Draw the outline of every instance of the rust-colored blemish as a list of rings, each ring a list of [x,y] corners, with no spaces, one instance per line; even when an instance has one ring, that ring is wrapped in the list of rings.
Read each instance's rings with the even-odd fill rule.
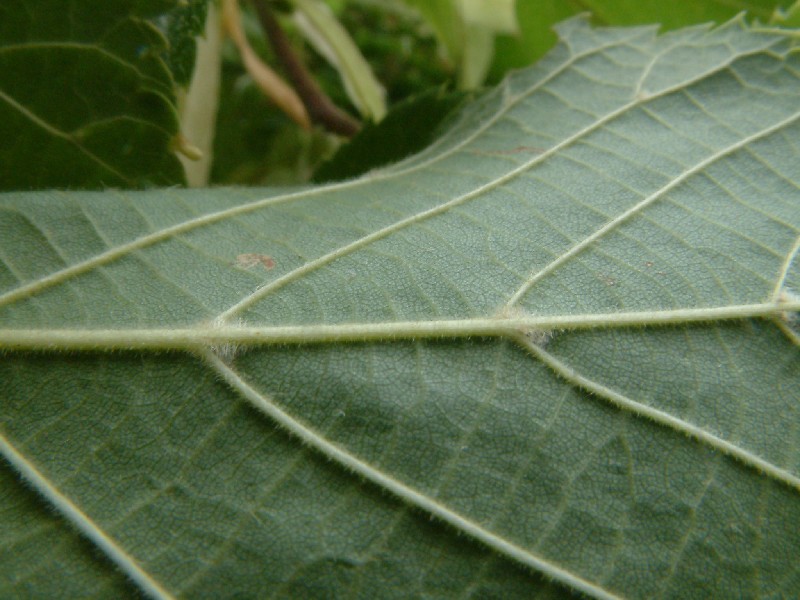
[[[272,270],[275,266],[275,261],[271,256],[255,253],[244,253],[238,255],[233,263],[235,267],[246,269],[251,269],[260,265],[266,270]]]

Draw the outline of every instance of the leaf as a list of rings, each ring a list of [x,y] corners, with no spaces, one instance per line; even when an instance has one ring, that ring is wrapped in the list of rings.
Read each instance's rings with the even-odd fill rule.
[[[67,9],[61,0],[8,1],[0,9],[0,187],[5,190],[60,187],[102,188],[173,184],[183,181],[182,169],[170,146],[178,133],[172,78],[161,57],[166,48],[164,36],[146,20],[176,3],[163,0],[143,0],[133,4],[96,0],[71,3]]]
[[[206,21],[209,5],[209,0],[185,0],[164,16],[164,27],[169,43],[166,60],[176,82],[187,88],[192,78],[197,52],[195,38],[202,35],[205,29]]]
[[[751,18],[767,21],[776,8],[790,6],[791,0],[738,0],[734,2],[723,0],[708,0],[701,2],[693,0],[674,0],[668,3],[657,0],[641,0],[635,3],[624,0],[584,0],[580,2],[564,2],[560,0],[541,0],[534,2],[519,2],[517,8],[517,19],[520,29],[519,35],[501,36],[498,40],[492,72],[496,78],[514,68],[527,65],[538,59],[551,49],[556,40],[553,25],[573,15],[591,13],[594,23],[602,25],[638,25],[656,22],[660,23],[662,30],[670,30],[691,25],[712,22],[722,23],[744,12]]]
[[[362,115],[377,123],[386,115],[385,91],[374,75],[368,63],[349,35],[326,5],[316,0],[293,0],[296,10],[297,21],[307,38],[314,46],[338,71],[346,89],[348,96]]]
[[[436,139],[440,126],[467,97],[465,92],[448,91],[438,86],[399,102],[379,124],[367,123],[354,138],[340,148],[334,156],[315,171],[313,180],[317,182],[338,181],[364,174],[371,169],[384,166],[400,160],[415,152],[423,149]]]
[[[495,36],[499,33],[511,34],[517,33],[518,27],[516,19],[515,0],[406,0],[406,3],[415,8],[423,15],[435,32],[450,59],[458,66],[459,85],[463,89],[474,89],[482,84],[491,65],[494,48]]]
[[[1,428],[0,595],[118,595],[122,573],[147,594],[195,597],[544,597],[580,592],[597,597],[793,597],[800,591],[800,356],[798,352],[800,187],[798,183],[800,56],[785,36],[745,29],[740,20],[714,30],[702,26],[656,37],[654,28],[598,29],[576,19],[560,25],[561,44],[544,61],[466,106],[448,131],[424,152],[361,179],[294,191],[229,189],[2,195],[0,225]],[[242,268],[241,255],[264,256],[271,268]]]

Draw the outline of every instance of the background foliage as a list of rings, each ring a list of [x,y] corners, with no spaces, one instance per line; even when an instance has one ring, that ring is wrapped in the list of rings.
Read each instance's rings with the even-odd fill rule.
[[[192,70],[195,36],[202,30],[207,1],[143,0],[137,3],[71,0],[66,8],[54,0],[11,0],[0,7],[0,144],[0,189],[140,187],[180,184],[185,180],[173,151],[200,135],[180,136],[178,97]],[[552,25],[565,18],[588,11],[597,25],[632,25],[659,22],[665,30],[708,21],[720,23],[745,10],[750,18],[768,22],[792,5],[786,0],[635,2],[616,0],[577,2],[530,0],[487,2],[452,0],[407,4],[399,0],[340,0],[327,3],[361,50],[384,88],[390,108],[401,102],[404,116],[413,127],[387,128],[359,139],[342,162],[331,165],[317,180],[365,171],[382,161],[390,162],[426,145],[435,135],[435,124],[457,104],[460,94],[443,92],[443,87],[457,88],[465,67],[459,62],[465,56],[487,64],[489,85],[496,82],[510,69],[532,64],[556,43]],[[343,143],[318,127],[304,132],[263,96],[244,67],[232,43],[224,44],[218,115],[206,125],[214,129],[210,184],[297,183],[311,178],[317,167]],[[299,54],[319,84],[335,103],[356,115],[335,68],[311,49],[291,20],[281,18]],[[248,3],[244,3],[243,26],[252,45],[269,65],[277,62]],[[407,139],[399,145],[378,140],[382,137]],[[480,74],[472,74],[470,88],[479,83]]]

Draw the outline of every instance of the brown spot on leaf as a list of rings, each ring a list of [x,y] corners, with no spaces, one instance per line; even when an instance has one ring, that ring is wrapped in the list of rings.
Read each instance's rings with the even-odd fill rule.
[[[266,270],[272,270],[275,266],[275,261],[271,256],[254,253],[244,253],[237,256],[233,264],[235,267],[246,269],[251,269],[260,265]]]

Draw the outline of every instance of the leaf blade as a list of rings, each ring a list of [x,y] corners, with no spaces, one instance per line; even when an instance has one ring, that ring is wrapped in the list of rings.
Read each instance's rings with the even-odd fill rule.
[[[2,231],[28,224],[0,245],[0,342],[13,359],[0,363],[0,376],[13,384],[3,408],[3,433],[35,464],[48,464],[55,483],[107,529],[169,590],[190,596],[220,590],[221,580],[253,595],[265,572],[274,596],[335,589],[351,595],[495,593],[521,597],[535,590],[557,595],[567,589],[632,597],[789,594],[800,588],[800,574],[791,559],[800,549],[798,408],[800,360],[793,335],[800,201],[796,180],[798,57],[780,36],[743,31],[739,22],[717,30],[696,28],[656,38],[652,30],[593,30],[576,20],[562,26],[563,43],[548,60],[467,107],[440,141],[413,158],[358,180],[282,193],[247,190],[68,196],[65,200],[22,194],[3,197]],[[26,354],[14,339],[38,335],[25,350],[82,350],[82,355]],[[271,270],[236,267],[242,254],[269,257]],[[458,533],[500,551],[502,557],[458,538]],[[97,481],[104,482],[108,507],[95,500]],[[548,587],[542,576],[555,576],[565,587]],[[135,459],[136,474],[119,467]]]
[[[167,8],[173,2],[142,2],[132,9],[101,3],[87,3],[74,7],[65,18],[62,4],[48,0],[38,0],[37,6],[15,1],[4,7],[0,39],[0,132],[5,142],[0,148],[0,181],[4,190],[42,189],[73,186],[96,189],[113,186],[137,187],[173,184],[184,180],[181,168],[169,145],[178,132],[172,77],[160,57],[165,48],[165,38],[144,18]]]

